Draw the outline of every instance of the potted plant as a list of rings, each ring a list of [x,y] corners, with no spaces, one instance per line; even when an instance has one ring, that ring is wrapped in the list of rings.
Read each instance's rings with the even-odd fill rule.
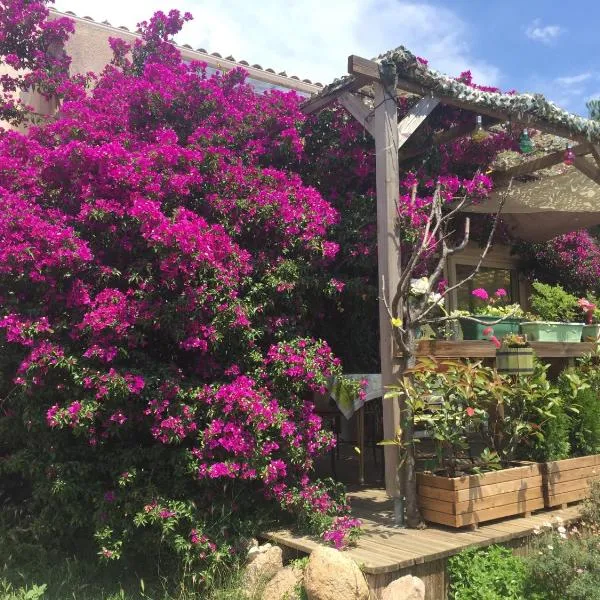
[[[592,297],[592,299],[584,298],[580,298],[577,302],[579,308],[583,311],[585,323],[582,333],[582,341],[587,342],[598,342],[600,337],[600,325],[598,322],[600,315],[597,307],[597,303],[596,299]]]
[[[539,342],[580,342],[584,325],[582,322],[576,322],[577,314],[577,298],[563,289],[561,285],[550,285],[539,282],[533,282],[533,292],[530,298],[531,309],[533,314],[529,316],[530,320],[522,322],[520,327],[522,333],[527,335],[529,340]]]
[[[531,375],[534,371],[534,355],[533,350],[529,344],[526,336],[513,333],[507,335],[502,339],[501,346],[496,351],[496,368],[499,373],[517,375]]]
[[[508,304],[508,292],[502,288],[497,289],[493,294],[489,294],[484,288],[476,288],[471,293],[475,300],[473,314],[475,318],[463,317],[459,319],[463,333],[463,340],[481,340],[487,337],[484,331],[488,326],[493,325],[495,336],[500,338],[507,334],[519,332],[519,324],[523,320],[524,312],[518,303]]]
[[[545,503],[547,507],[564,506],[568,503],[583,500],[588,496],[590,480],[600,478],[600,412],[598,408],[600,401],[600,355],[594,354],[579,358],[576,366],[565,371],[560,376],[558,382],[563,404],[553,420],[542,425],[544,456],[540,457],[546,461],[543,466]]]
[[[436,466],[431,472],[417,473],[418,499],[420,510],[425,520],[454,527],[473,526],[485,521],[529,512],[544,507],[541,466],[534,463],[513,463],[512,455],[525,436],[535,434],[516,407],[518,403],[508,400],[506,412],[501,406],[503,399],[512,397],[513,380],[478,362],[446,361],[439,363],[427,357],[405,373],[398,386],[388,396],[401,396],[410,407],[417,425],[422,427],[434,442],[437,459]],[[486,447],[476,456],[471,456],[472,442],[478,439],[487,442]]]

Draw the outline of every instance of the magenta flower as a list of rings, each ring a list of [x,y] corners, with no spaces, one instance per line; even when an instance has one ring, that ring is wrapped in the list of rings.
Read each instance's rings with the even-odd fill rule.
[[[482,288],[476,288],[471,292],[472,296],[476,297],[482,300],[486,301],[490,298],[486,290]]]
[[[508,293],[507,292],[504,288],[498,288],[495,293],[495,296],[499,298],[506,297],[507,297]]]

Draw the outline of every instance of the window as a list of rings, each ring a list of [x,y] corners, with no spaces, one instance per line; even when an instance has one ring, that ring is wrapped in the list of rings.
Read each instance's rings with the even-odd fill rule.
[[[518,285],[518,279],[516,270],[504,268],[486,267],[482,267],[477,274],[464,285],[457,289],[457,303],[456,308],[473,312],[475,305],[475,299],[471,293],[474,289],[483,288],[491,294],[500,288],[504,288],[508,294],[508,303],[519,302]],[[456,280],[459,281],[469,276],[473,270],[473,265],[459,264],[456,264]]]
[[[510,302],[520,303],[523,308],[527,310],[528,285],[519,275],[517,270],[518,262],[518,257],[512,255],[508,246],[499,245],[492,248],[488,253],[478,273],[470,280],[450,294],[447,303],[450,310],[460,309],[472,311],[474,298],[470,295],[472,290],[480,287],[491,293],[501,287],[506,289]],[[476,244],[470,243],[463,252],[450,257],[446,266],[445,275],[451,287],[471,274],[479,260],[482,249]]]

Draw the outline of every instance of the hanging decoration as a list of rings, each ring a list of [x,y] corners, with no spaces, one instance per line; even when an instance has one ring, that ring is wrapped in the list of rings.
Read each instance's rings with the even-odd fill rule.
[[[575,154],[570,144],[567,144],[563,160],[564,164],[569,166],[574,164]]]
[[[481,115],[476,115],[476,129],[472,132],[471,137],[472,141],[477,143],[481,142],[487,138],[489,134],[483,129],[482,123],[482,119]]]
[[[519,139],[519,145],[520,149],[524,154],[528,154],[534,151],[535,146],[533,142],[528,133],[528,129],[523,129]]]

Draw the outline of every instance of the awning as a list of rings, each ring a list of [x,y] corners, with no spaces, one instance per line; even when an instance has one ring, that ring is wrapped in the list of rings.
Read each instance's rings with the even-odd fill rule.
[[[525,240],[539,242],[548,240],[558,235],[600,224],[600,186],[575,167],[561,164],[553,169],[519,179],[514,179],[510,192],[506,195],[507,185],[499,185],[486,201],[466,207],[463,212],[496,214],[502,196],[507,196],[501,213],[502,219],[508,226],[514,236]],[[591,165],[595,164],[591,157],[584,157]]]

